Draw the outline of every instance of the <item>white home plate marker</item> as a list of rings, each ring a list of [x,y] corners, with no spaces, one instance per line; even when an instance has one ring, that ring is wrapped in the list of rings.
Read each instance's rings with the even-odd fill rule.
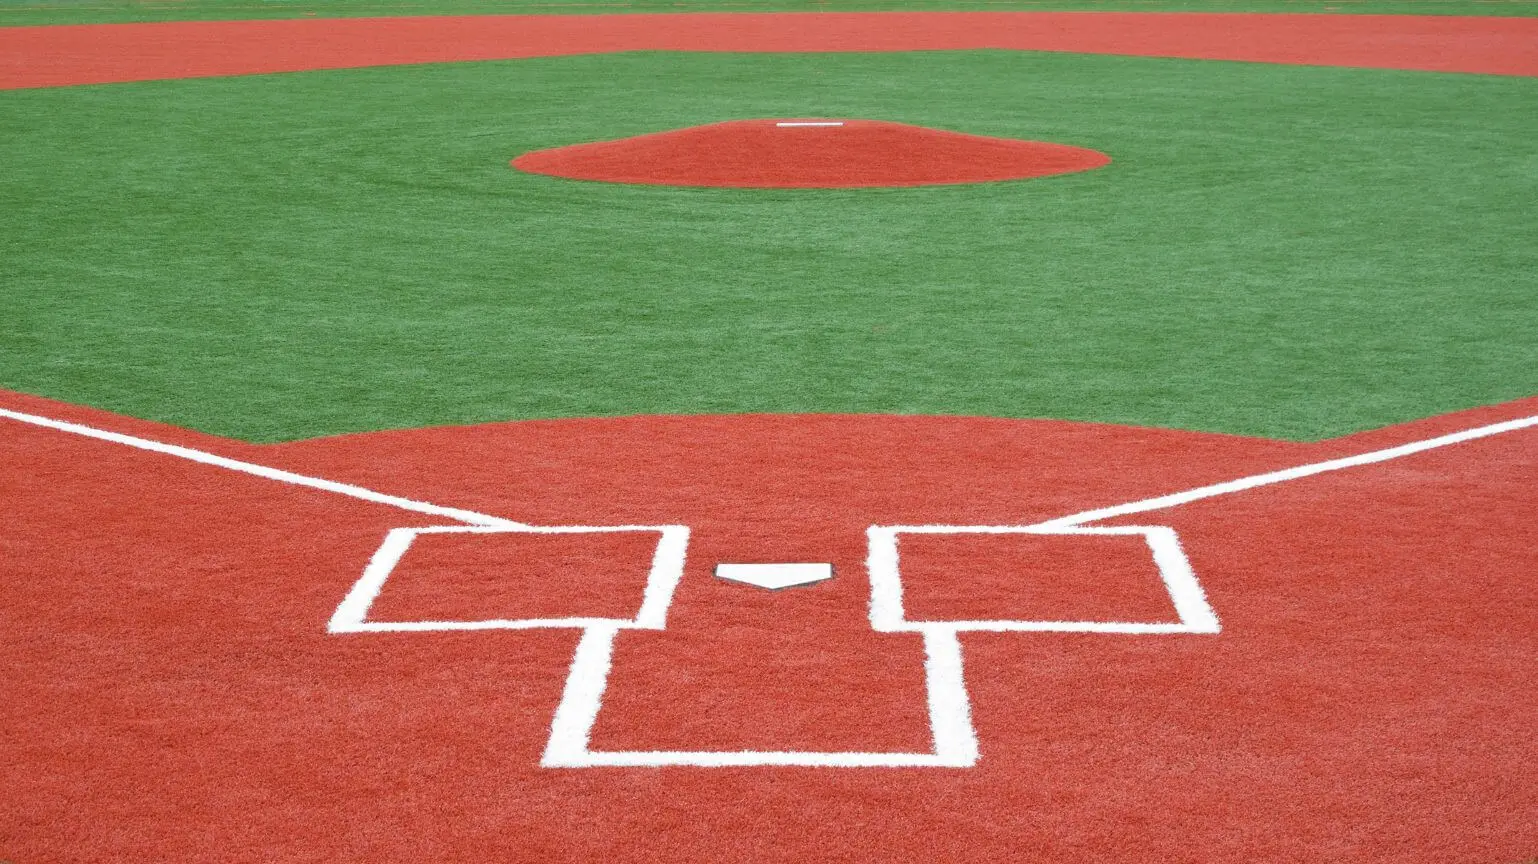
[[[773,563],[739,564],[719,563],[714,574],[719,578],[773,590],[825,581],[833,577],[832,565],[828,563]]]

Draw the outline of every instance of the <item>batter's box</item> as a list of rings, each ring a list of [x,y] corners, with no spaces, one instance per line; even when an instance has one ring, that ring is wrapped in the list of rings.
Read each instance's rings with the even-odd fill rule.
[[[1103,632],[1151,633],[1170,632],[1216,633],[1220,628],[1172,528],[1161,526],[1078,527],[932,526],[875,526],[868,530],[873,627],[888,632],[920,630],[940,626],[955,630]]]
[[[599,624],[661,630],[668,603],[682,573],[688,530],[683,526],[606,526],[518,527],[444,526],[393,529],[332,618],[330,632],[355,632],[588,627]]]

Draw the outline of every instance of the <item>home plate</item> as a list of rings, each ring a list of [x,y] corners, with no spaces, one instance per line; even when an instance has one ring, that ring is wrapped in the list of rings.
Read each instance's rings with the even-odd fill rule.
[[[773,590],[825,581],[834,577],[831,563],[766,563],[736,564],[722,563],[717,565],[715,575],[719,578]]]

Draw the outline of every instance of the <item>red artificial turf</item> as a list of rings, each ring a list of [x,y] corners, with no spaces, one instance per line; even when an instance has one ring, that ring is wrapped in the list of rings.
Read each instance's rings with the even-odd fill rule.
[[[541,769],[538,764],[577,636],[567,631],[327,634],[326,622],[390,528],[434,524],[434,518],[0,419],[0,621],[0,725],[7,779],[0,801],[0,858],[19,861],[760,861],[1293,862],[1493,864],[1523,860],[1537,850],[1538,609],[1529,596],[1538,558],[1538,430],[1531,429],[1123,520],[1174,526],[1225,628],[1219,635],[973,634],[961,638],[982,759],[973,769]],[[1062,422],[933,417],[650,417],[530,422],[376,433],[266,446],[240,444],[17,394],[0,394],[0,405],[178,443],[389,492],[541,524],[689,524],[689,561],[663,632],[622,632],[593,746],[607,748],[925,748],[920,637],[870,632],[864,530],[869,524],[1016,524],[1435,435],[1538,410],[1536,399],[1316,444]],[[913,550],[915,594],[933,612],[976,613],[991,595],[1009,612],[1148,615],[1132,558],[1096,593],[1098,557],[1040,547],[961,545],[948,573],[939,542]],[[482,567],[457,585],[454,545],[426,549],[393,613],[503,614],[511,602],[613,615],[613,603],[517,565],[533,547],[499,548],[523,589],[509,593]],[[833,580],[773,593],[714,578],[719,561],[828,561]],[[627,595],[642,549],[618,540],[558,552]],[[1027,570],[1034,596],[985,571],[988,559]]]
[[[385,621],[461,621],[580,617],[634,618],[640,606],[657,538],[652,533],[574,534],[475,534],[447,533],[418,535],[370,610],[370,619]]]
[[[770,188],[832,188],[958,184],[1031,178],[1092,169],[1109,163],[1111,158],[1097,151],[1060,144],[973,135],[889,122],[865,120],[820,121],[759,119],[724,122],[609,141],[579,144],[527,153],[511,161],[514,167],[528,172],[581,180],[658,185]],[[787,125],[783,123],[835,122],[841,125]]]
[[[808,52],[1009,49],[1538,76],[1538,18],[1282,14],[917,12],[913,13],[718,13],[429,17],[147,23],[0,28],[0,89],[406,64],[520,58],[634,50]]]
[[[1166,622],[1176,621],[1168,593],[1142,536],[1099,537],[1015,534],[974,534],[970,535],[906,535],[900,541],[904,609],[913,619],[945,621],[984,620]]]

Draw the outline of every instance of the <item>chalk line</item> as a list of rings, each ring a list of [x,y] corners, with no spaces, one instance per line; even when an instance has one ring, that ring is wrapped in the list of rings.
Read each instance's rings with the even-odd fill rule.
[[[480,513],[422,502],[161,442],[0,408],[0,417],[277,481],[463,522],[479,528],[426,528],[393,530],[357,585],[333,615],[361,631],[369,603],[415,533],[512,529],[549,533],[648,529],[663,531],[642,611],[634,622],[586,618],[535,622],[403,622],[384,626],[426,630],[540,624],[572,627],[582,630],[541,763],[550,768],[693,766],[926,767],[966,768],[977,764],[980,747],[970,711],[959,633],[980,630],[999,632],[1042,630],[1117,633],[1217,633],[1220,627],[1171,530],[1164,526],[1085,527],[1085,523],[1175,507],[1191,502],[1359,466],[1373,464],[1538,425],[1538,415],[1477,427],[1397,446],[1251,476],[1123,504],[1089,510],[1028,526],[872,526],[870,530],[871,624],[876,632],[919,632],[925,640],[927,704],[933,740],[933,752],[669,751],[593,751],[589,744],[610,675],[615,640],[621,630],[633,626],[662,629],[672,590],[682,572],[687,529],[682,526],[620,526],[605,528],[538,528]],[[1023,621],[911,622],[903,618],[896,538],[898,533],[1144,534],[1171,595],[1180,623]],[[655,582],[658,569],[677,575]]]
[[[474,525],[508,527],[532,527],[521,523],[469,510],[443,506],[379,492],[358,486],[324,479],[222,456],[193,448],[165,443],[70,422],[0,408],[0,417],[28,424],[170,456],[291,485],[314,489],[418,513],[447,518]]]
[[[1383,449],[1246,477],[1151,498],[1082,512],[1039,523],[1029,527],[1058,528],[1079,526],[1085,523],[1175,507],[1191,502],[1363,465],[1379,463],[1443,447],[1537,426],[1537,415],[1472,428],[1436,437]]]
[[[1246,477],[1137,501],[1079,512],[1028,526],[1042,528],[1062,528],[1134,514],[1172,508],[1191,502],[1349,468],[1383,462],[1455,444],[1538,426],[1538,414],[1468,429],[1402,445]],[[0,416],[11,420],[158,453],[302,487],[306,487],[415,512],[458,520],[473,525],[512,527],[534,527],[524,523],[459,508],[453,508],[382,493],[359,486],[342,483],[234,459],[191,448],[100,429],[76,423],[0,408]]]

